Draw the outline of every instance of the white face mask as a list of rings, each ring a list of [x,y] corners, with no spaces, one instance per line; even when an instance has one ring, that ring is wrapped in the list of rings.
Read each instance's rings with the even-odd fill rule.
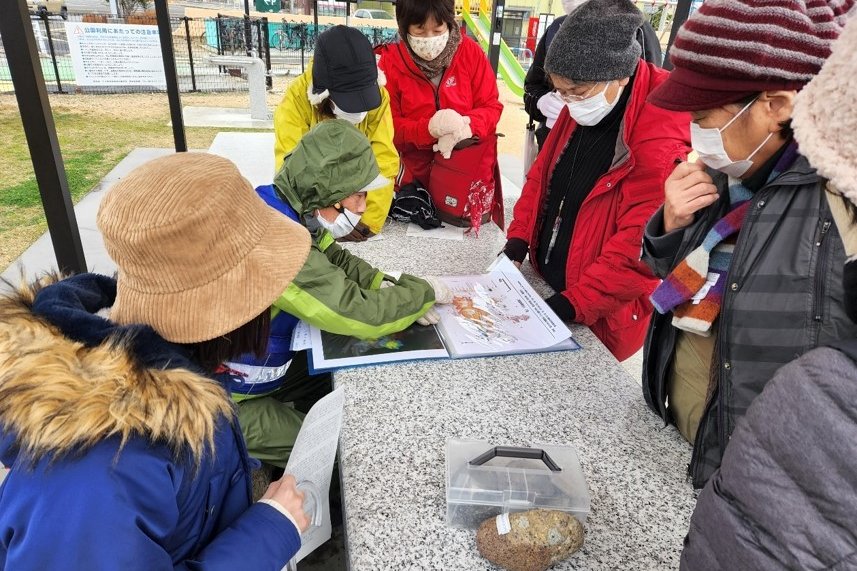
[[[739,161],[732,161],[726,152],[721,133],[740,117],[756,101],[755,99],[749,103],[726,124],[721,128],[703,128],[692,121],[690,127],[692,148],[697,152],[701,161],[710,168],[717,170],[733,178],[739,178],[747,172],[753,165],[752,159],[774,134],[770,132],[768,136],[746,159]]]
[[[585,126],[592,126],[597,124],[613,110],[620,99],[624,86],[620,86],[614,101],[610,104],[605,95],[610,83],[609,81],[604,89],[597,95],[579,101],[565,102],[571,116],[578,125]]]
[[[343,119],[355,125],[359,124],[365,119],[368,114],[365,110],[364,112],[351,113],[344,111],[337,107],[335,103],[331,101],[333,108],[333,112],[336,117],[340,119]]]
[[[329,222],[319,213],[316,214],[316,219],[321,227],[329,231],[336,239],[341,238],[349,234],[356,229],[356,225],[361,220],[361,215],[354,213],[344,207],[343,210],[333,222]]]
[[[584,4],[587,0],[562,0],[562,4],[564,8],[566,14],[570,14],[574,10]]]
[[[418,37],[408,34],[408,43],[415,54],[422,59],[426,61],[431,61],[438,57],[447,45],[449,38],[449,32],[447,31],[440,35],[431,37]]]

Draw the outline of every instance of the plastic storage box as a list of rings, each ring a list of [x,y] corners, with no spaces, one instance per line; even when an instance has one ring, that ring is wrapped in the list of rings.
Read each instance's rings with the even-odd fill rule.
[[[569,512],[584,524],[590,508],[590,496],[575,449],[571,446],[536,446],[532,448],[496,447],[486,441],[451,439],[447,442],[446,458],[447,478],[447,525],[454,528],[476,529],[484,520],[502,514],[539,508]]]

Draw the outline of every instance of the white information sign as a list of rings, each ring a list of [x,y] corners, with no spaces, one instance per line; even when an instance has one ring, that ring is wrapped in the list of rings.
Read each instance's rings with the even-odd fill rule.
[[[77,84],[81,86],[153,86],[165,89],[166,85],[158,30],[157,26],[149,25],[112,24],[77,22],[66,22],[67,37]]]

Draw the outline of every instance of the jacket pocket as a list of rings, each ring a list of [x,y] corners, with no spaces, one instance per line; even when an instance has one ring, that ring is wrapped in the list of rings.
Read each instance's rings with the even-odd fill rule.
[[[222,491],[224,476],[222,473],[212,477],[209,481],[204,503],[200,506],[203,511],[198,516],[201,520],[196,546],[194,550],[194,554],[198,553],[209,544],[215,531],[215,526],[219,518],[218,517],[222,507],[220,502],[224,499]]]

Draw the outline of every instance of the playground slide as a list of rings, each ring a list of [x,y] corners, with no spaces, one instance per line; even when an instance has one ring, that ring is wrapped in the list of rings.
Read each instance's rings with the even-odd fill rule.
[[[501,40],[499,67],[501,77],[512,92],[519,97],[523,97],[524,89],[524,81],[526,73],[504,40]],[[478,20],[468,12],[463,12],[462,16],[467,27],[477,39],[487,54],[489,48],[490,32],[489,18],[484,12],[480,12]]]

